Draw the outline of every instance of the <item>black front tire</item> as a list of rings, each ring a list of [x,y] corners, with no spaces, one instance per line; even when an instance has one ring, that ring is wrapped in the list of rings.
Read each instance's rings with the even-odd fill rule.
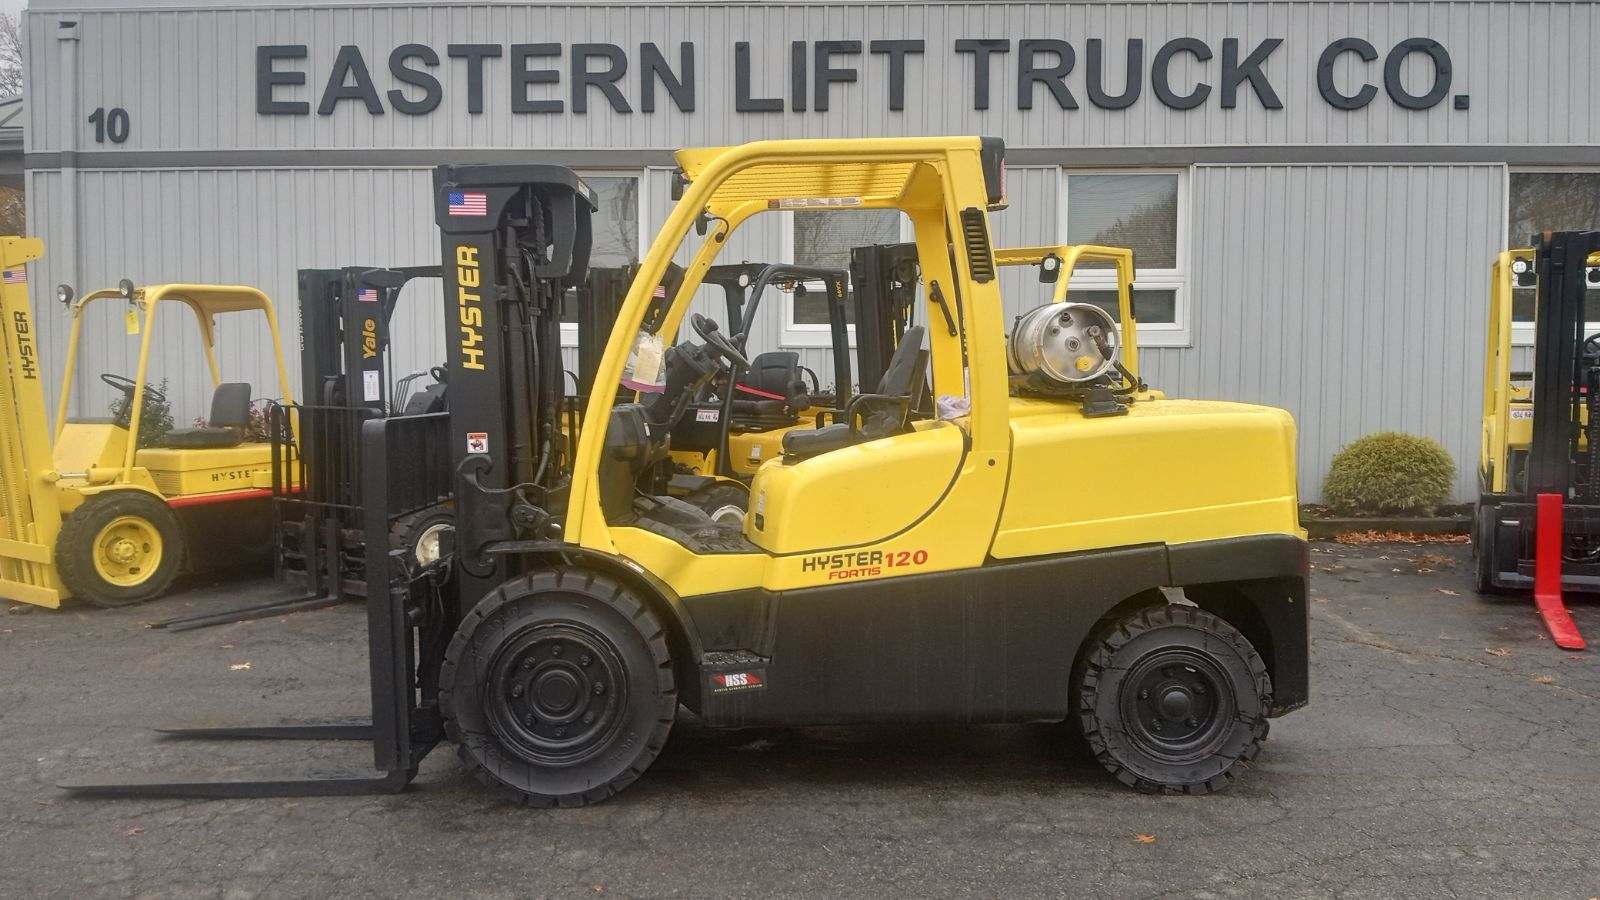
[[[642,598],[607,576],[581,570],[559,568],[511,580],[484,599],[463,620],[449,646],[441,671],[440,705],[447,734],[479,779],[534,807],[581,806],[608,798],[638,778],[658,755],[671,730],[677,706],[677,692],[667,631]]]
[[[1145,793],[1202,794],[1225,789],[1257,755],[1267,734],[1273,692],[1265,664],[1251,643],[1230,624],[1194,606],[1170,605],[1138,609],[1104,628],[1089,642],[1076,667],[1074,708],[1081,731],[1095,758],[1120,781]]]
[[[128,489],[110,491],[91,496],[65,518],[57,537],[55,559],[58,571],[71,596],[102,608],[117,608],[145,602],[160,596],[167,591],[181,570],[185,552],[184,531],[172,510],[156,496],[141,490]],[[107,528],[117,521],[135,520],[159,536],[158,557],[148,571],[125,576],[121,585],[104,575],[105,565],[97,565],[96,558],[107,550],[101,546]],[[141,542],[140,551],[148,553],[152,543]]]

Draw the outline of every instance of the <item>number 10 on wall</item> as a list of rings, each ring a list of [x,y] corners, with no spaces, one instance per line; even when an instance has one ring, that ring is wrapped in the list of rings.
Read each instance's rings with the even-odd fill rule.
[[[94,126],[94,139],[96,143],[104,143],[108,141],[119,144],[125,142],[129,137],[131,129],[131,119],[127,110],[120,107],[114,107],[108,110],[103,107],[98,107],[89,115],[87,121]]]

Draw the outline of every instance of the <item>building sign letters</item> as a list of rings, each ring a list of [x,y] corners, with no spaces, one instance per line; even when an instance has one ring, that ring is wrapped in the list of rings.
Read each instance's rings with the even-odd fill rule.
[[[428,115],[446,103],[463,104],[470,114],[485,113],[485,85],[496,79],[504,85],[510,112],[518,114],[585,114],[598,103],[617,113],[694,112],[704,80],[696,77],[702,49],[696,42],[679,42],[675,47],[645,42],[632,49],[609,43],[404,44],[383,52],[345,44],[326,71],[310,71],[307,44],[275,44],[256,47],[256,110],[260,115],[327,116],[349,103],[372,114]],[[1216,46],[1196,37],[1178,37],[1156,46],[1136,37],[1113,45],[1094,37],[1077,44],[1058,38],[964,38],[955,40],[944,62],[972,85],[971,95],[958,100],[983,111],[1001,94],[996,79],[1012,80],[1017,109],[1128,109],[1148,95],[1167,108],[1186,111],[1212,102],[1227,110],[1248,101],[1272,110],[1284,107],[1268,69],[1283,42],[1277,37],[1248,42],[1226,37]],[[891,111],[907,109],[906,78],[926,76],[928,48],[921,39],[790,41],[785,52],[754,52],[749,41],[732,46],[733,82],[714,87],[730,93],[739,113],[828,112],[837,85],[876,81],[866,88],[882,92]],[[1320,99],[1337,110],[1357,110],[1375,102],[1381,90],[1394,105],[1411,110],[1429,110],[1449,96],[1454,71],[1448,51],[1436,40],[1416,36],[1383,48],[1359,37],[1332,40],[1315,59],[1315,81]],[[784,73],[784,91],[757,92],[754,75],[760,68]],[[1402,79],[1402,68],[1414,55],[1425,63],[1423,77]],[[1182,56],[1198,67],[1200,75],[1179,78],[1172,63]],[[1355,74],[1336,79],[1335,64],[1343,62]],[[1454,109],[1468,109],[1468,95],[1455,94]]]

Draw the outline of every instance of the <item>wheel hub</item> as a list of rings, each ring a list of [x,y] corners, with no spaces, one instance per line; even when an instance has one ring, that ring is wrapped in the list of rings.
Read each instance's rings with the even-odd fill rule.
[[[1133,664],[1124,683],[1122,705],[1129,736],[1149,753],[1170,762],[1180,762],[1206,755],[1223,735],[1234,708],[1230,695],[1223,687],[1228,684],[1225,674],[1215,662],[1204,655],[1188,648],[1177,647],[1155,651]]]
[[[96,573],[104,582],[120,587],[132,587],[143,583],[153,576],[161,563],[163,547],[159,531],[147,520],[137,515],[119,516],[105,525],[96,536],[93,543],[93,561]]]
[[[553,766],[577,764],[605,747],[609,738],[621,725],[626,704],[625,670],[616,649],[602,634],[577,623],[566,622],[535,627],[507,642],[497,655],[484,700],[494,729],[507,744],[515,747],[532,762]]]

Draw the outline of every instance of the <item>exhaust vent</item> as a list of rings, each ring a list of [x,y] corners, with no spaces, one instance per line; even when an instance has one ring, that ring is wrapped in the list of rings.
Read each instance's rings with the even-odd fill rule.
[[[995,269],[987,232],[984,211],[975,207],[967,207],[960,214],[962,232],[970,269],[973,280],[979,283],[986,283],[994,279]]]

